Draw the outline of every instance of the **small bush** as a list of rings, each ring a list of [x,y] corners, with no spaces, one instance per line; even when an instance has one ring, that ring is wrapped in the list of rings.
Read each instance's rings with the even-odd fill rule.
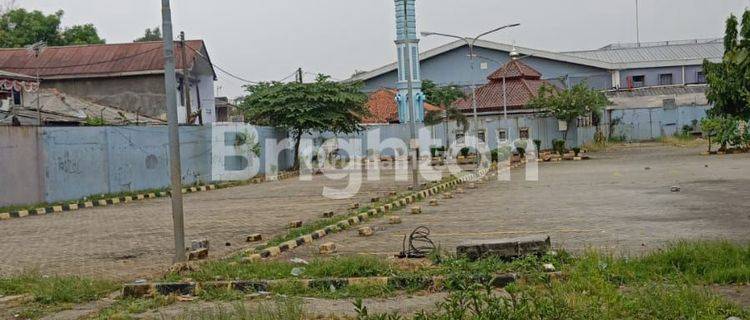
[[[537,152],[541,151],[541,147],[542,141],[537,139],[534,139],[533,142],[536,148]]]
[[[560,155],[561,155],[565,154],[566,150],[565,144],[566,144],[565,140],[560,140],[556,139],[552,141],[553,146],[553,150]]]
[[[460,154],[461,156],[466,157],[468,156],[471,150],[469,147],[463,147],[462,149],[461,147]]]

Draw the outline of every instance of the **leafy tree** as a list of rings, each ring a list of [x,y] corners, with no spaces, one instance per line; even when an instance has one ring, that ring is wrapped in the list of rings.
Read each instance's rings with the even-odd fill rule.
[[[438,86],[433,82],[425,79],[422,83],[422,90],[426,96],[426,102],[440,107],[445,110],[445,115],[440,112],[431,112],[425,115],[425,125],[436,125],[442,122],[456,121],[457,125],[464,131],[469,127],[469,121],[465,114],[453,105],[457,100],[462,99],[466,97],[465,93],[457,86]],[[445,128],[446,132],[446,139],[449,139],[448,129],[446,124]],[[446,145],[451,144],[447,140]]]
[[[22,8],[5,11],[0,17],[0,47],[5,48],[17,48],[26,46],[40,41],[44,41],[51,46],[58,46],[72,44],[102,43],[105,41],[99,37],[94,26],[90,24],[79,26],[72,26],[62,31],[60,25],[64,13],[61,9],[53,14],[47,15],[38,10],[32,11],[28,11]]]
[[[87,24],[83,25],[78,25],[71,27],[65,29],[62,34],[62,38],[64,42],[68,45],[95,44],[104,44],[105,40],[99,37],[96,27],[92,24]]]
[[[361,92],[362,83],[343,83],[331,81],[329,76],[319,75],[314,83],[302,83],[294,82],[288,83],[274,82],[245,86],[248,94],[243,100],[239,107],[245,114],[247,121],[256,124],[284,128],[290,131],[295,141],[295,153],[294,168],[299,169],[299,147],[302,134],[314,131],[330,131],[336,133],[349,133],[361,130],[360,122],[363,116],[369,115],[369,111],[366,106],[367,95]]]
[[[706,96],[713,106],[709,111],[710,117],[725,116],[739,117],[743,119],[750,119],[750,11],[745,11],[742,18],[742,24],[738,31],[738,20],[733,14],[727,20],[724,41],[725,53],[721,62],[715,64],[705,59],[703,67],[708,85]]]
[[[742,137],[739,131],[739,120],[733,117],[717,116],[716,117],[706,118],[701,121],[701,128],[708,138],[708,151],[711,152],[711,144],[712,146],[711,138],[715,138],[714,142],[718,142],[720,146],[719,151],[726,151],[729,145],[742,145]]]
[[[602,93],[590,88],[584,83],[580,83],[570,88],[560,90],[550,85],[543,85],[536,96],[528,103],[529,107],[542,110],[546,110],[547,114],[567,123],[569,128],[574,121],[580,117],[589,115],[600,116],[603,108],[611,102]],[[563,138],[567,139],[567,130],[563,134]]]
[[[161,28],[157,26],[152,29],[151,28],[147,28],[144,33],[144,36],[141,37],[135,40],[134,42],[158,41],[162,40],[162,35],[160,29]]]

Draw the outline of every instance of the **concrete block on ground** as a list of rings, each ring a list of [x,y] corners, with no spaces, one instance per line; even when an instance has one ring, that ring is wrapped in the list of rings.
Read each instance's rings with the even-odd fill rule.
[[[252,234],[248,236],[247,235],[246,242],[254,242],[261,241],[262,239],[262,235],[257,233],[256,234]]]
[[[401,222],[401,217],[399,216],[389,216],[388,218],[389,224],[400,224]]]
[[[319,249],[319,253],[323,255],[326,255],[336,253],[337,250],[336,247],[335,243],[331,242],[328,242],[321,245],[320,245]]]
[[[124,298],[140,298],[154,294],[153,293],[153,285],[148,283],[133,283],[131,284],[126,284],[123,286],[123,290],[122,294]]]
[[[410,213],[413,214],[420,214],[422,213],[422,209],[421,206],[412,206],[411,209]]]
[[[209,240],[204,238],[204,239],[191,240],[191,250],[195,250],[202,249],[202,248],[209,249],[210,245]]]
[[[380,202],[380,198],[378,197],[372,197],[371,200],[372,203],[375,203]]]
[[[354,210],[358,209],[360,207],[359,203],[354,203],[350,204],[350,205],[349,209]]]
[[[463,188],[457,188],[455,191],[456,194],[464,194],[465,192]]]
[[[372,236],[374,233],[373,229],[370,227],[361,227],[363,228],[359,228],[358,231],[359,236],[365,237]]]
[[[289,222],[288,226],[293,229],[302,227],[303,222],[300,220],[297,220]]]
[[[466,257],[473,260],[488,256],[493,256],[505,259],[509,259],[534,254],[542,254],[552,249],[550,237],[546,235],[538,235],[524,237],[488,240],[471,240],[458,245],[456,251],[459,256]]]
[[[190,251],[188,256],[188,260],[190,261],[207,259],[208,257],[209,250],[206,248],[201,248],[201,249]]]
[[[429,203],[430,206],[438,206],[439,204],[438,200],[436,199],[431,199]]]
[[[453,198],[453,194],[451,192],[447,192],[443,194],[443,198],[446,199],[451,199]]]
[[[327,211],[323,213],[323,217],[326,218],[330,218],[334,216],[334,212],[332,211]]]

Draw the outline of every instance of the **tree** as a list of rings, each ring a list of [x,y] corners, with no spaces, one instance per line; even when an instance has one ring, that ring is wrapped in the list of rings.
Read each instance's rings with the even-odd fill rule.
[[[272,82],[246,86],[248,94],[243,100],[239,107],[245,114],[247,121],[258,125],[273,126],[289,130],[295,140],[294,153],[294,168],[299,170],[299,147],[302,134],[314,131],[330,131],[336,133],[349,133],[361,130],[360,122],[363,116],[369,115],[369,111],[366,106],[367,95],[361,92],[362,83],[342,83],[331,81],[329,76],[319,75],[314,83],[302,83],[294,82],[290,83]]]
[[[458,127],[465,131],[469,125],[469,121],[465,114],[452,105],[458,100],[466,97],[465,93],[457,86],[438,86],[433,82],[425,79],[422,83],[422,90],[426,96],[426,102],[440,107],[445,110],[445,115],[435,112],[431,112],[426,115],[424,121],[426,125],[436,125],[442,122],[455,121]],[[445,126],[446,140],[446,146],[450,145],[447,125]]]
[[[602,93],[590,88],[584,83],[580,83],[570,88],[561,90],[546,84],[541,87],[537,95],[528,104],[529,107],[542,110],[546,110],[547,114],[567,123],[569,128],[574,121],[580,117],[590,115],[599,117],[603,108],[611,102]],[[567,139],[567,130],[563,134],[563,139]]]
[[[63,41],[68,45],[95,44],[104,44],[105,40],[99,37],[96,27],[92,24],[87,24],[83,25],[78,25],[71,27],[67,28],[63,31],[62,36]]]
[[[750,118],[750,11],[745,11],[739,31],[737,18],[732,14],[727,20],[724,41],[725,53],[721,62],[715,63],[705,60],[703,66],[708,86],[706,96],[713,106],[709,111],[709,117],[728,116],[745,119]]]
[[[22,8],[5,11],[0,17],[0,47],[5,48],[20,48],[40,41],[44,41],[51,46],[58,46],[72,44],[102,43],[105,41],[99,37],[94,26],[90,24],[78,26],[73,26],[61,31],[61,20],[64,14],[61,9],[53,14],[47,15],[38,10],[32,11],[28,11]]]
[[[157,26],[152,29],[151,28],[147,28],[144,33],[144,36],[135,40],[134,42],[158,41],[162,40],[162,35],[160,29],[161,28]]]

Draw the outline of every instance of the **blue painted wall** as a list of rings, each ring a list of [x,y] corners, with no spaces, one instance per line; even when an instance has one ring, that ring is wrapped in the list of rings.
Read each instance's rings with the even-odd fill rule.
[[[628,88],[627,78],[634,76],[641,75],[645,76],[645,86],[660,86],[660,74],[672,74],[673,84],[683,84],[682,81],[683,67],[677,67],[651,68],[631,69],[620,71],[621,85],[622,88]],[[684,68],[685,72],[685,84],[694,84],[698,83],[698,72],[702,71],[702,66],[687,66]]]
[[[467,46],[463,46],[423,61],[421,65],[423,79],[431,80],[440,85],[452,85],[469,86],[473,79],[479,85],[487,83],[487,76],[498,69],[510,59],[508,52],[480,48],[476,49],[478,57],[474,72],[472,73],[468,57],[469,51]],[[544,79],[555,79],[567,77],[569,85],[585,80],[592,86],[601,89],[607,89],[611,87],[611,75],[609,71],[597,68],[535,57],[523,58],[524,62],[542,73]],[[369,80],[365,82],[365,91],[372,91],[382,88],[394,88],[397,81],[397,73],[395,70]],[[481,69],[482,63],[486,63],[487,69]]]

